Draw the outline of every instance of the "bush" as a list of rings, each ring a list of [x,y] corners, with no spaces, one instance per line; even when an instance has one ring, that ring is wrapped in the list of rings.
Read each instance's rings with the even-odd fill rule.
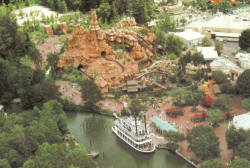
[[[206,36],[202,41],[202,46],[211,46],[211,42]]]
[[[176,143],[174,142],[170,142],[166,144],[167,149],[171,151],[171,152],[175,152],[179,147],[180,146]]]
[[[229,83],[222,84],[220,87],[222,93],[229,94],[234,94],[235,93],[235,89],[233,85],[229,82]]]
[[[250,29],[246,29],[248,30],[245,30],[242,32],[240,37],[239,38],[239,45],[242,50],[247,50],[250,46],[249,41],[248,43],[250,36]]]
[[[164,135],[168,141],[172,142],[176,142],[184,140],[184,134],[180,133],[181,132],[171,131],[166,131],[165,130]]]
[[[241,101],[242,108],[243,106],[246,110],[250,111],[250,98],[248,98]]]
[[[216,82],[218,84],[224,83],[226,80],[226,76],[223,72],[219,71],[216,71],[212,73],[212,77]]]
[[[228,108],[228,105],[230,105],[232,101],[232,98],[225,94],[222,94],[218,96],[218,97],[214,102],[214,106],[225,112],[226,111],[230,111],[230,108]]]
[[[239,77],[238,77],[236,85],[237,92],[242,95],[248,97],[250,97],[250,69],[245,70]]]

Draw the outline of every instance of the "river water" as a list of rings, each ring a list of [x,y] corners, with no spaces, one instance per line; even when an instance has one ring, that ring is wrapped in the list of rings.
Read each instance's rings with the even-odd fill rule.
[[[177,156],[165,150],[159,150],[152,154],[144,154],[134,151],[127,145],[115,136],[112,132],[111,127],[113,123],[113,119],[105,116],[93,114],[79,113],[73,114],[68,114],[68,127],[73,136],[75,136],[78,143],[82,144],[86,147],[87,151],[96,151],[100,153],[100,156],[96,159],[99,164],[99,168],[192,168],[187,163]]]

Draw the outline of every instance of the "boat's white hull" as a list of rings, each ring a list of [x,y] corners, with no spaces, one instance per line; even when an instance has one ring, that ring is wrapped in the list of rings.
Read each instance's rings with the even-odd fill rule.
[[[126,141],[123,137],[118,134],[116,128],[115,130],[114,126],[112,126],[112,130],[116,135],[118,137],[122,140],[132,148],[137,151],[143,153],[153,153],[155,150],[156,149],[154,145],[152,149],[153,150],[142,150],[135,147]]]

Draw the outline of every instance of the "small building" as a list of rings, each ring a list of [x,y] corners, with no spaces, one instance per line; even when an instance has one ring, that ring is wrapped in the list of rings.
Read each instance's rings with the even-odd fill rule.
[[[178,37],[186,44],[187,44],[188,47],[195,46],[199,44],[201,44],[202,40],[202,39],[206,36],[202,34],[189,29],[184,30],[186,31],[180,32],[174,32],[173,34]]]
[[[241,129],[249,130],[250,128],[250,121],[249,123],[250,119],[250,111],[247,113],[243,114],[235,116],[234,116],[233,120],[231,124],[233,125],[238,129],[243,128]]]
[[[203,57],[204,55],[204,60],[206,61],[210,61],[209,62],[214,60],[218,58],[218,54],[217,51],[215,51],[214,47],[197,47],[197,51],[202,53]]]
[[[131,81],[127,81],[127,92],[138,92],[139,87],[138,86],[138,81],[134,80],[129,80]]]
[[[217,32],[212,32],[211,35],[212,38],[213,36],[216,40],[223,41],[238,42],[239,40],[240,33],[233,33]]]

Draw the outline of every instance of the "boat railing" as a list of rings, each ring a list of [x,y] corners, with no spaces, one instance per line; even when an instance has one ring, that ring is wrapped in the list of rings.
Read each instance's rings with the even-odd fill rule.
[[[121,126],[117,125],[118,128],[122,131],[128,136],[135,140],[137,142],[143,142],[143,141],[148,139],[148,136],[146,135],[142,135],[144,136],[140,135],[141,136],[143,137],[135,137],[138,136],[134,134],[129,131]]]

